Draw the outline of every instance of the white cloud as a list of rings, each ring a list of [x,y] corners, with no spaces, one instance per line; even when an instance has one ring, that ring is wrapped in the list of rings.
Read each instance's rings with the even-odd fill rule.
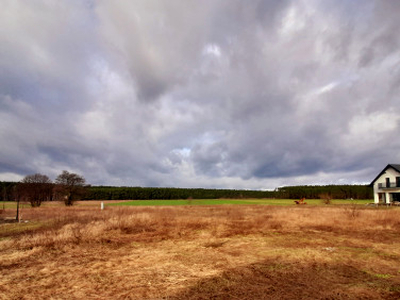
[[[349,123],[349,130],[348,134],[343,136],[343,143],[351,147],[355,147],[363,149],[367,149],[371,147],[371,145],[380,145],[374,148],[385,147],[385,141],[395,136],[399,125],[400,116],[398,114],[391,112],[375,112],[367,115],[365,114],[356,115]]]
[[[23,179],[24,176],[23,176],[19,174],[14,173],[10,173],[6,172],[7,173],[0,173],[0,181],[12,181],[17,182]]]
[[[215,44],[207,44],[203,49],[202,53],[205,55],[212,55],[218,57],[222,56],[221,55],[221,50],[219,46]]]

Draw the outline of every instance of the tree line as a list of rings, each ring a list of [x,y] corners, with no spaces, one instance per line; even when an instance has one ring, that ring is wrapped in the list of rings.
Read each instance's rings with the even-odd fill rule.
[[[313,186],[309,186],[288,186],[279,188],[275,190],[279,198],[290,199],[298,199],[303,198],[314,199],[318,199],[329,196],[332,199],[373,199],[373,191],[371,186],[367,185],[333,185]]]
[[[132,200],[130,199],[143,200],[172,199],[211,199],[228,198],[232,199],[249,198],[269,198],[292,199],[299,199],[303,198],[314,199],[321,199],[328,196],[332,199],[373,199],[373,192],[371,187],[367,185],[325,185],[323,186],[289,186],[277,188],[273,191],[247,190],[221,189],[185,188],[128,187],[96,186],[91,186],[87,192],[83,199],[88,200]]]
[[[248,198],[273,198],[276,192],[270,191],[244,190],[222,189],[185,188],[168,188],[146,187],[123,187],[101,186],[91,186],[87,192],[83,199],[90,200],[126,200],[130,199],[141,200],[174,199],[210,199],[229,198],[233,199]]]
[[[133,187],[97,186],[89,186],[85,184],[85,180],[82,176],[65,171],[52,182],[46,175],[37,176],[41,174],[28,175],[20,183],[10,182],[0,182],[0,200],[7,201],[15,200],[15,193],[19,193],[20,197],[26,201],[30,202],[32,206],[38,206],[42,201],[63,200],[66,205],[72,205],[73,201],[78,199],[87,200],[146,200],[169,199],[212,199],[227,198],[231,199],[252,198],[265,198],[298,199],[304,198],[311,199],[321,199],[327,197],[334,199],[372,199],[373,195],[372,188],[367,185],[335,185],[313,186],[287,186],[278,188],[273,191],[222,189],[186,188]]]
[[[25,176],[20,182],[0,182],[0,200],[7,201],[26,202],[30,203],[32,207],[39,207],[43,201],[62,200],[66,206],[71,206],[75,200],[81,199],[87,189],[86,181],[83,176],[73,173],[64,170],[62,173],[57,176],[53,183],[48,176],[38,173]]]

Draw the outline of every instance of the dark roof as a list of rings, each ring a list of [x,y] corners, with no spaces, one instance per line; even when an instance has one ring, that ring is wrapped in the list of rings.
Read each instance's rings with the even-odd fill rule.
[[[395,170],[400,173],[400,164],[388,164],[375,178],[370,184],[371,187],[375,181],[389,168],[393,168]]]
[[[396,170],[396,171],[400,172],[400,164],[389,164],[389,166],[390,166]]]

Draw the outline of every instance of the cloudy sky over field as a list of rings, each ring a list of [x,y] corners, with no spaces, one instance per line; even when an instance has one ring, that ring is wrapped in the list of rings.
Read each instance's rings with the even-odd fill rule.
[[[388,163],[400,163],[400,1],[382,0],[371,1],[318,0],[268,1],[211,0],[195,1],[105,1],[0,0],[0,180],[19,180],[25,175],[40,172],[54,178],[63,170],[80,173],[92,184],[143,186],[201,187],[268,189],[283,185],[312,184],[345,184],[370,182]]]

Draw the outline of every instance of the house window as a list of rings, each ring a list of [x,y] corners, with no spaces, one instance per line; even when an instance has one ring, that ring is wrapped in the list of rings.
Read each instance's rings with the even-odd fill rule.
[[[386,187],[390,187],[390,178],[386,178]]]
[[[400,187],[400,177],[396,177],[396,187]]]

